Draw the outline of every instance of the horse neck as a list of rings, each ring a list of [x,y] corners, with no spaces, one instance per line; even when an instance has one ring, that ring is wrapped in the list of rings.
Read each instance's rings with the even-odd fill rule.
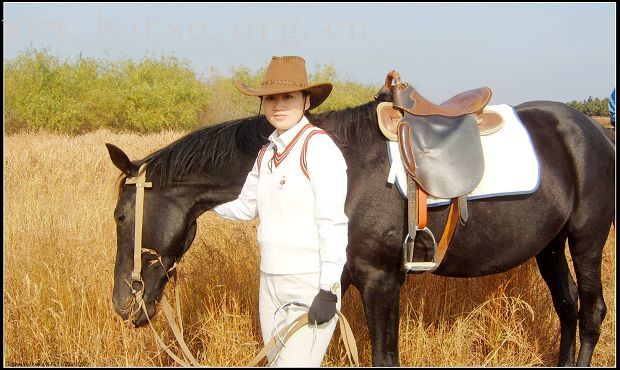
[[[193,200],[190,211],[196,218],[215,206],[221,204],[231,201],[237,198],[250,171],[255,160],[255,156],[239,153],[223,168],[213,170],[208,173],[200,173],[196,174],[186,183],[180,185],[185,188],[184,197],[189,197]]]
[[[192,175],[191,182],[199,186],[188,186],[190,196],[195,200],[191,210],[197,217],[214,206],[236,199],[239,194],[256,158],[258,150],[265,142],[268,135],[273,131],[273,127],[262,117],[257,120],[251,118],[242,125],[240,129],[246,131],[240,135],[245,138],[246,148],[249,140],[256,152],[244,151],[239,150],[232,153],[232,158],[227,159],[226,164],[217,169],[210,168],[208,173],[196,173]],[[372,162],[385,151],[385,142],[368,112],[374,112],[376,104],[371,102],[357,107],[313,115],[308,117],[311,122],[326,130],[339,147],[351,167],[357,167],[358,162]]]

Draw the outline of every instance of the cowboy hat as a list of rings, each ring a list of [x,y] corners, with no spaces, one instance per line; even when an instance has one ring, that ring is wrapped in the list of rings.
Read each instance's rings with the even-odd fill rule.
[[[326,100],[332,89],[332,83],[322,83],[309,85],[305,65],[305,61],[302,57],[296,56],[274,56],[268,66],[260,86],[253,88],[244,84],[239,81],[235,81],[235,85],[240,92],[246,95],[253,96],[262,96],[300,91],[301,92],[306,92],[310,94],[310,105],[308,109],[310,110],[316,107]]]

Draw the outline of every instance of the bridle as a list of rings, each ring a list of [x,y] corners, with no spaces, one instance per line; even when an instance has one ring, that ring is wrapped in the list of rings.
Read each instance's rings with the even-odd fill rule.
[[[151,261],[150,265],[159,262],[170,281],[170,272],[176,269],[178,260],[176,258],[172,267],[166,270],[161,257],[155,250],[142,247],[142,240],[145,188],[152,188],[152,182],[146,182],[146,162],[140,166],[137,176],[127,178],[124,184],[136,186],[135,209],[134,250],[134,265],[131,275],[131,282],[128,282],[132,293],[132,297],[144,313],[157,342],[176,362],[185,367],[193,366],[202,367],[191,353],[183,338],[183,330],[179,304],[179,290],[175,288],[175,303],[177,314],[179,318],[179,326],[176,322],[172,309],[163,293],[161,299],[162,309],[182,351],[183,356],[189,363],[175,355],[163,341],[153,326],[148,314],[144,300],[144,282],[141,275],[142,263],[141,259],[143,253],[155,254],[156,260]],[[274,348],[277,342],[284,343],[301,327],[308,324],[308,314],[303,314],[290,324],[281,330],[277,334],[253,359],[250,366],[256,366],[261,359]],[[342,338],[350,363],[355,366],[359,366],[357,347],[350,326],[342,313],[337,311],[339,318]]]
[[[127,282],[130,286],[133,298],[145,315],[157,342],[176,361],[183,366],[190,366],[190,364],[176,356],[163,341],[154,328],[148,314],[143,296],[145,286],[141,275],[142,263],[141,259],[143,253],[148,253],[155,256],[156,260],[151,261],[151,265],[159,262],[163,269],[168,279],[171,280],[169,273],[177,268],[177,258],[170,269],[166,270],[161,257],[155,250],[142,247],[142,240],[145,188],[152,188],[152,182],[146,182],[146,162],[140,166],[137,177],[127,177],[125,184],[136,186],[135,208],[134,249],[134,265],[131,275],[131,282]],[[201,367],[197,360],[193,357],[183,339],[183,330],[180,312],[179,301],[179,291],[175,288],[175,305],[180,325],[176,325],[173,312],[171,307],[167,301],[166,297],[162,295],[161,302],[164,313],[173,332],[183,352],[183,356],[191,362],[194,366]],[[174,280],[172,285],[176,285]]]
[[[127,177],[125,184],[136,186],[135,209],[134,248],[134,252],[133,256],[134,266],[131,275],[131,281],[129,284],[131,288],[132,294],[139,306],[144,305],[143,294],[145,286],[141,275],[142,263],[142,253],[148,253],[155,256],[156,260],[151,261],[150,266],[159,262],[169,280],[171,279],[169,273],[175,270],[177,266],[177,260],[167,271],[164,265],[161,257],[155,250],[142,247],[142,240],[145,188],[152,188],[152,182],[146,182],[146,162],[140,166],[137,177]]]

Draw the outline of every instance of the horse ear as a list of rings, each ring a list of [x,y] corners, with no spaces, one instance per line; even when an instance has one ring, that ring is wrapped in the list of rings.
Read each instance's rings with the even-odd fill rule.
[[[133,177],[137,175],[139,168],[131,162],[126,154],[119,148],[112,144],[106,143],[107,148],[111,159],[114,165],[124,173],[128,176]]]

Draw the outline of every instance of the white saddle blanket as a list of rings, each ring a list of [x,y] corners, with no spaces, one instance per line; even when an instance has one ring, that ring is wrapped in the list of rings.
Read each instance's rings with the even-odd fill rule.
[[[479,184],[468,196],[469,200],[498,196],[526,194],[536,191],[540,182],[540,167],[529,135],[512,107],[508,105],[503,104],[499,105],[489,106],[485,108],[496,112],[502,116],[504,124],[500,130],[487,136],[481,136],[482,149],[484,154],[485,167],[483,176]],[[387,181],[392,184],[395,182],[403,198],[407,199],[407,176],[401,159],[398,142],[387,141],[391,166]],[[432,197],[429,193],[428,200],[428,206],[437,206],[449,204],[451,200]]]

